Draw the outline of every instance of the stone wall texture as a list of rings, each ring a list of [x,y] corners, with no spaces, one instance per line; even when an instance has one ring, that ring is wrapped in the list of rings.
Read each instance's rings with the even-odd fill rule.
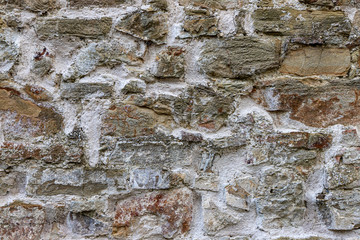
[[[204,240],[360,240],[360,56],[360,2],[356,0],[0,0],[0,240],[118,239],[141,240],[179,239]]]

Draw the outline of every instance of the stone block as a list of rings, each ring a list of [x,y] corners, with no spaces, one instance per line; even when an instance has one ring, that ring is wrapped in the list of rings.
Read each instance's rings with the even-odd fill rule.
[[[70,7],[79,8],[89,7],[90,6],[102,8],[105,7],[118,7],[119,5],[128,4],[132,2],[132,0],[68,0]]]
[[[69,83],[67,84],[63,84],[61,88],[62,88],[62,90],[61,97],[64,99],[79,100],[83,99],[87,97],[106,98],[107,98],[111,97],[112,93],[112,87],[110,84],[102,83]]]
[[[201,69],[208,75],[212,77],[237,78],[248,76],[278,67],[279,63],[279,56],[276,44],[251,37],[237,37],[239,38],[223,39],[224,40],[208,41],[203,47],[200,60]]]
[[[36,33],[40,39],[46,39],[50,37],[69,36],[73,36],[89,38],[97,38],[106,36],[110,32],[112,25],[112,18],[107,17],[103,17],[98,19],[87,19],[75,18],[71,19],[65,18],[50,18],[38,20],[36,24]]]
[[[280,73],[292,74],[302,76],[322,75],[335,76],[346,76],[350,68],[350,50],[343,48],[333,48],[311,47],[305,47],[298,50],[290,51],[286,56],[280,68]]]
[[[164,78],[179,78],[183,76],[185,72],[185,68],[184,49],[177,47],[168,47],[167,49],[159,53],[156,58],[156,62],[153,71],[153,73],[155,77]]]
[[[131,238],[132,234],[141,233],[153,238],[160,235],[166,238],[172,238],[186,235],[189,230],[192,221],[193,203],[193,196],[191,191],[185,188],[180,188],[165,193],[159,192],[153,192],[130,198],[122,201],[117,204],[113,226],[113,230],[112,235],[117,238]],[[155,217],[151,218],[147,217],[149,215]],[[147,228],[150,224],[151,228]]]

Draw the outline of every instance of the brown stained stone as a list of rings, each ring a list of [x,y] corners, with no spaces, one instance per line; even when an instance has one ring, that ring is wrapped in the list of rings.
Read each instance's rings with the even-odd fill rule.
[[[265,82],[262,86],[258,86],[252,94],[252,97],[270,111],[285,111],[290,113],[289,117],[292,119],[313,127],[326,127],[338,124],[348,125],[352,125],[360,122],[360,118],[359,114],[360,108],[360,80],[356,79],[349,81],[340,80],[318,85],[310,85],[305,81],[300,81],[293,79],[282,79],[272,82]]]
[[[350,68],[350,52],[348,49],[334,48],[308,47],[304,47],[304,48],[297,50],[289,52],[281,66],[280,71],[282,73],[299,75],[300,76],[322,75],[341,76],[345,76]]]
[[[23,160],[30,159],[34,159],[38,160],[41,159],[41,150],[40,148],[32,147],[27,145],[19,144],[11,142],[5,142],[1,144],[0,153],[0,160],[5,161]]]
[[[187,6],[191,5],[196,7],[214,9],[218,9],[222,10],[234,8],[239,7],[241,6],[241,2],[238,0],[180,0],[179,3],[182,6]]]
[[[286,133],[276,134],[268,137],[266,141],[275,143],[280,146],[286,146],[292,148],[302,148],[311,150],[316,149],[324,149],[328,148],[331,144],[333,138],[329,135],[317,133],[297,132],[289,132],[291,133]]]
[[[33,100],[38,101],[46,101],[50,100],[50,97],[47,92],[46,89],[43,88],[38,86],[34,86],[26,85],[24,89],[24,90]]]
[[[180,234],[186,234],[190,229],[192,219],[193,203],[193,199],[192,192],[186,188],[169,191],[165,193],[159,192],[148,193],[137,197],[125,200],[117,204],[113,226],[113,237],[129,237],[130,232],[140,231],[140,229],[132,229],[132,225],[137,219],[150,214],[162,219],[165,220],[161,227],[161,234],[166,238],[170,238]]]
[[[46,12],[55,9],[57,6],[57,0],[3,0],[1,1],[0,2],[0,6],[6,4],[11,6],[12,7],[20,7],[24,9],[36,12]]]
[[[217,23],[218,22],[217,18],[213,17],[195,17],[185,20],[184,25],[183,27],[185,32],[189,34],[189,37],[211,36],[215,36],[218,34]]]
[[[54,134],[60,131],[62,126],[62,116],[57,113],[53,110],[49,108],[41,107],[30,101],[22,98],[20,92],[10,88],[0,88],[0,116],[5,125],[2,126],[7,126],[4,131],[6,136],[7,131],[9,131],[15,126],[10,126],[15,124],[17,125],[16,129],[21,136],[21,132],[27,132],[34,136],[47,135]],[[14,136],[18,134],[14,134]]]
[[[169,47],[169,48],[159,53],[156,58],[156,69],[154,73],[155,77],[166,78],[179,78],[183,76],[184,75],[185,67],[184,53],[184,49],[176,47]]]
[[[21,202],[15,202],[7,206],[0,207],[0,239],[14,240],[25,239],[30,240],[34,240],[39,239],[42,230],[45,223],[45,213],[42,207],[39,205],[26,204]]]
[[[104,120],[103,125],[102,132],[106,135],[116,136],[129,138],[133,137],[148,136],[154,134],[156,125],[164,120],[163,116],[158,115],[150,109],[137,107],[133,105],[120,104],[118,105],[114,105],[110,107],[109,111]]]

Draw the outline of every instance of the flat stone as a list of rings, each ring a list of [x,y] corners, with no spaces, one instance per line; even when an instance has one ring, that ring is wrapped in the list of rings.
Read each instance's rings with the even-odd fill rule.
[[[112,18],[106,17],[98,19],[86,19],[76,18],[72,19],[68,18],[50,18],[38,20],[36,24],[36,33],[40,39],[46,39],[50,37],[67,36],[73,36],[91,38],[97,38],[106,36],[109,33],[112,26]]]
[[[213,9],[218,9],[222,10],[240,7],[241,5],[240,1],[238,0],[180,0],[179,3],[182,6],[187,6],[191,5],[197,7]]]
[[[108,84],[102,83],[71,83],[67,84],[63,84],[62,87],[62,91],[61,95],[63,99],[67,99],[80,100],[85,98],[88,96],[95,96],[98,98],[107,98],[111,97],[112,93],[112,86]]]
[[[306,47],[301,49],[289,52],[286,56],[281,66],[280,71],[282,73],[299,75],[300,76],[322,75],[337,76],[346,76],[350,67],[350,52],[348,49],[334,48],[310,47]]]
[[[339,11],[305,11],[290,9],[257,9],[253,15],[255,31],[271,35],[282,35],[291,36],[293,42],[313,44],[318,43],[339,43],[349,37],[351,29],[350,23],[343,12]]]
[[[159,53],[156,58],[156,62],[153,71],[153,73],[155,77],[164,78],[179,78],[183,76],[185,71],[185,66],[184,51],[182,48],[176,47],[169,47],[165,50]]]
[[[92,6],[101,7],[99,8],[106,7],[116,7],[120,5],[132,3],[132,0],[68,0],[70,7],[82,8]]]
[[[183,27],[184,33],[185,34],[180,37],[184,38],[189,37],[213,36],[217,36],[219,32],[217,26],[218,21],[216,17],[196,16],[192,16],[194,17],[188,17],[185,21]]]
[[[212,77],[239,78],[251,75],[275,68],[279,65],[279,57],[277,48],[273,42],[267,42],[251,37],[239,37],[235,38],[212,41],[208,41],[202,49],[200,64],[202,70],[208,75]]]

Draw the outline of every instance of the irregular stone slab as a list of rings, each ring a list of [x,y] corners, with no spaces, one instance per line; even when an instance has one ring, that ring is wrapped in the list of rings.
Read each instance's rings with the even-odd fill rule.
[[[313,127],[326,127],[338,124],[349,125],[353,125],[360,121],[358,113],[360,106],[358,99],[360,88],[360,80],[356,79],[348,81],[341,80],[337,81],[333,81],[323,84],[319,84],[318,80],[314,80],[310,79],[301,81],[293,79],[280,79],[272,82],[268,82],[256,88],[257,89],[252,96],[255,99],[262,105],[270,111],[287,111],[291,114],[288,116],[292,119]]]
[[[304,222],[305,211],[304,192],[302,180],[293,170],[283,168],[278,170],[272,169],[264,170],[261,174],[257,192],[256,190],[255,199],[257,208],[257,216],[262,228],[269,229],[278,229],[287,226],[297,226]]]
[[[124,4],[128,4],[132,2],[132,0],[68,0],[70,7],[73,7],[80,8],[92,6],[101,7],[115,7]]]
[[[18,172],[14,172],[6,173],[2,171],[0,171],[0,196],[3,196],[16,194],[20,193],[20,192],[24,186],[26,181],[26,174],[24,173]],[[0,228],[1,230],[1,225]]]
[[[11,43],[0,37],[0,81],[2,80],[6,80],[11,78],[11,71],[15,64],[17,60],[18,56],[18,50],[15,44]]]
[[[126,33],[144,40],[153,42],[157,44],[161,44],[165,43],[166,38],[168,31],[167,18],[168,20],[167,14],[160,12],[135,11],[129,14],[122,19],[115,27],[116,30]]]
[[[254,12],[253,16],[255,29],[257,32],[261,32],[272,35],[281,35],[292,36],[292,41],[303,43],[339,43],[343,40],[348,38],[350,34],[351,28],[350,22],[342,11],[303,11],[291,9],[259,9]]]
[[[87,48],[81,49],[79,53],[76,57],[73,64],[70,67],[63,75],[64,80],[74,80],[77,78],[85,76],[95,70],[99,66],[113,66],[124,63],[133,66],[141,64],[143,62],[142,58],[144,54],[146,48],[142,49],[141,45],[136,43],[132,43],[127,45],[122,44],[116,41],[108,42],[103,41],[99,43],[91,43]]]
[[[157,220],[157,224],[151,228],[155,229],[147,236],[158,236],[159,234],[166,238],[171,238],[178,236],[185,235],[190,229],[192,219],[193,203],[193,196],[191,191],[185,188],[184,188],[162,193],[163,192],[155,192],[141,195],[137,197],[127,199],[117,204],[113,226],[113,237],[125,238],[123,237],[131,238],[131,233],[147,231],[144,229],[148,223],[147,215],[153,215]],[[141,225],[136,227],[136,223],[140,221]]]
[[[36,33],[40,39],[46,39],[50,37],[67,36],[72,36],[92,38],[97,38],[105,36],[110,32],[112,25],[112,18],[107,17],[103,17],[99,19],[83,19],[79,18],[71,19],[64,18],[52,19],[51,18],[38,20],[36,24]]]
[[[58,4],[57,0],[9,0],[5,1],[0,1],[0,5],[5,5],[3,4],[10,5],[15,5],[13,6],[24,8],[24,9],[36,12],[46,12],[55,9],[58,5]]]
[[[90,216],[88,212],[82,213],[75,213],[71,212],[70,214],[69,212],[68,223],[70,228],[73,233],[78,234],[82,236],[94,236],[103,234],[107,234],[108,227],[107,224]]]
[[[170,176],[169,172],[154,169],[150,169],[146,168],[147,169],[138,168],[140,169],[135,169],[132,173],[131,181],[132,183],[132,187],[135,189],[166,189],[170,187]]]
[[[168,5],[167,0],[142,0],[146,3],[144,4],[150,4],[150,5],[152,8],[164,11],[167,11],[168,9]]]
[[[22,138],[29,136],[51,135],[60,132],[62,127],[62,116],[49,108],[41,107],[30,101],[22,98],[20,92],[10,88],[0,87],[0,120],[2,124],[5,139]]]
[[[331,146],[332,139],[331,135],[328,135],[319,133],[297,132],[291,132],[289,133],[280,133],[271,135],[267,137],[267,141],[275,144],[278,146],[285,146],[291,148],[302,148],[310,150],[317,149],[325,149]]]
[[[203,173],[201,174],[195,178],[195,180],[193,188],[195,189],[202,190],[212,191],[216,192],[219,191],[219,176],[215,174],[207,173]]]
[[[107,98],[111,97],[112,93],[112,86],[108,84],[102,83],[69,83],[71,84],[66,84],[62,85],[62,92],[61,94],[62,98],[67,99],[79,100],[84,98],[89,95],[95,96],[98,98]]]
[[[13,240],[22,239],[26,239],[33,240],[40,239],[40,235],[42,230],[45,223],[45,213],[43,209],[40,205],[36,205],[28,204],[20,202],[14,202],[8,206],[0,207],[0,238],[3,239]]]
[[[317,203],[320,211],[327,226],[331,230],[352,230],[360,228],[360,211],[359,207],[360,201],[360,193],[358,189],[346,190],[338,189],[340,190],[332,190],[328,193],[322,193],[318,195],[317,199]]]
[[[184,38],[189,37],[212,36],[216,36],[219,32],[217,26],[218,21],[216,17],[196,16],[192,16],[194,17],[188,17],[185,21],[183,27],[185,34],[180,37]]]
[[[247,178],[243,178],[241,179],[235,179],[233,183],[226,186],[225,188],[225,192],[226,204],[238,210],[243,210],[248,211],[250,210],[249,205],[249,203],[254,196],[255,192],[256,192],[257,184],[255,179]]]
[[[127,137],[132,137],[145,136],[154,134],[155,126],[157,122],[157,118],[155,113],[151,110],[130,105],[124,105],[115,105],[110,108],[107,116],[105,116],[103,123],[102,132],[106,135],[118,136]]]
[[[300,76],[322,75],[337,76],[346,76],[351,65],[350,60],[350,52],[348,49],[334,48],[310,47],[306,47],[301,49],[289,52],[286,56],[281,66],[280,71],[282,73],[299,75]]]
[[[205,232],[209,235],[214,235],[221,230],[226,228],[227,227],[234,225],[240,221],[236,218],[230,214],[222,210],[218,207],[212,202],[203,204],[204,210],[204,224]]]
[[[206,8],[223,10],[227,9],[236,8],[242,6],[239,4],[241,4],[239,0],[180,0],[179,3],[182,6],[187,6],[191,5],[197,7]]]
[[[183,76],[185,71],[184,49],[177,47],[169,47],[165,50],[159,53],[156,58],[156,63],[153,70],[153,73],[155,77],[166,78],[179,78]]]
[[[208,75],[214,77],[235,78],[239,78],[252,75],[256,73],[264,72],[264,71],[275,68],[279,65],[279,57],[277,48],[273,42],[267,42],[251,37],[237,37],[239,38],[223,39],[224,40],[209,41],[203,46],[200,61],[201,69]]]

